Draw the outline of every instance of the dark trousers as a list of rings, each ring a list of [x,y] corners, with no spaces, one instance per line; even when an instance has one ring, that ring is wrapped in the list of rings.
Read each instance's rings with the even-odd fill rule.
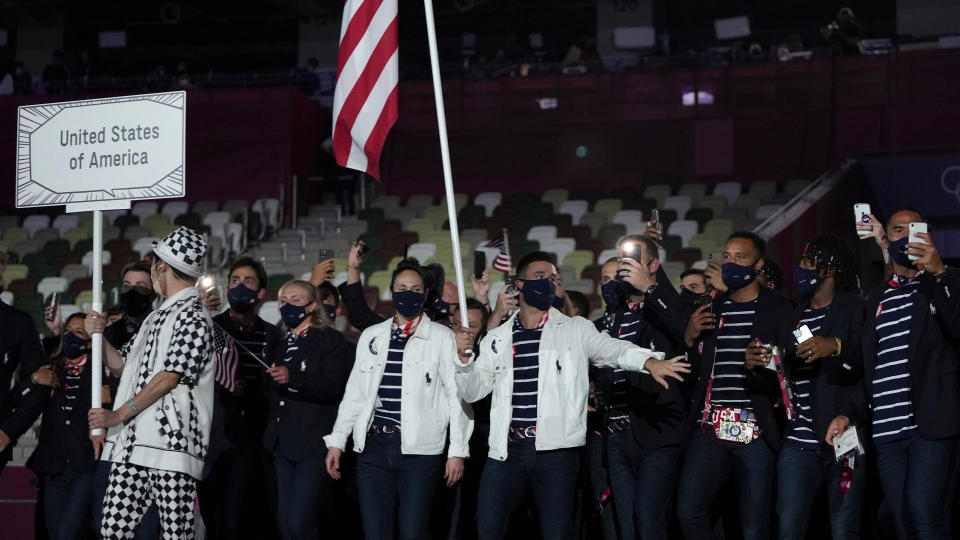
[[[586,449],[589,466],[589,480],[591,491],[590,511],[600,511],[599,519],[604,540],[617,540],[617,532],[616,517],[609,494],[607,499],[601,502],[603,495],[610,487],[609,473],[605,455],[605,442],[602,434],[588,432],[586,445]]]
[[[89,529],[91,514],[90,499],[93,492],[93,472],[75,472],[69,467],[61,473],[44,475],[43,482],[43,502],[47,532],[50,540],[71,540],[86,536]]]
[[[630,429],[608,435],[607,441],[607,458],[614,509],[620,540],[631,540],[639,538],[646,540],[667,539],[671,507],[676,481],[679,474],[680,449],[676,447],[667,447],[651,450],[640,448]]]
[[[769,538],[774,475],[776,467],[776,458],[774,453],[761,438],[745,444],[717,440],[712,432],[702,433],[698,430],[693,436],[685,455],[678,488],[678,515],[684,537],[690,539],[715,539],[710,520],[711,505],[726,485],[725,497],[735,497],[739,503],[742,537],[746,540],[761,540]],[[732,476],[736,483],[726,484]]]
[[[231,539],[247,536],[268,539],[277,537],[275,496],[266,496],[271,491],[266,487],[276,480],[268,481],[267,476],[275,474],[266,461],[258,441],[251,447],[236,447],[228,449],[219,455],[209,475],[198,486],[199,502],[208,540]],[[268,509],[272,517],[265,520],[262,513]]]
[[[833,540],[855,539],[860,537],[860,526],[862,503],[866,489],[867,473],[867,463],[865,458],[856,458],[851,488],[846,494],[841,492],[840,485],[846,461],[837,462],[832,448],[812,450],[802,449],[787,441],[781,451],[777,465],[778,486],[777,493],[778,537],[782,540],[801,540],[805,538],[814,503],[820,487],[825,486]]]
[[[325,468],[325,453],[316,460],[306,461],[292,461],[280,455],[275,456],[274,465],[277,488],[277,517],[280,536],[283,540],[301,540],[318,538],[316,527],[319,500],[328,478]]]
[[[565,540],[573,537],[574,494],[579,466],[578,452],[576,448],[537,452],[534,438],[509,443],[507,460],[503,461],[488,458],[483,471],[480,486],[477,517],[479,538],[483,540],[504,538],[511,515],[528,491],[532,492],[537,509],[543,538]]]
[[[404,540],[418,540],[423,537],[428,528],[433,499],[444,472],[445,459],[444,455],[414,455],[401,453],[400,432],[387,434],[383,433],[368,435],[364,451],[357,457],[356,480],[364,532],[366,540],[394,540],[394,521],[399,522],[399,539]]]
[[[955,476],[958,453],[958,439],[926,440],[914,429],[907,438],[891,442],[876,444],[879,475],[887,505],[891,512],[900,538],[921,539],[950,539],[952,484]]]
[[[103,503],[107,490],[112,462],[102,461],[97,462],[93,478],[93,495],[90,501],[92,505],[92,527],[99,534],[101,530],[104,507]],[[158,540],[160,536],[160,515],[156,505],[151,505],[146,511],[135,531],[135,540]]]

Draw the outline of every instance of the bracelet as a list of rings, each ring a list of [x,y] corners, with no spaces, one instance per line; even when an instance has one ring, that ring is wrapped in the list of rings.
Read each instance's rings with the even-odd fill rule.
[[[132,398],[130,398],[127,403],[129,406],[133,411],[135,415],[138,415],[140,412],[134,404]]]
[[[835,337],[835,339],[837,346],[837,351],[832,356],[836,357],[840,356],[842,349],[842,343],[840,339]]]
[[[947,267],[945,264],[944,269],[941,273],[935,274],[933,276],[935,279],[940,280],[947,275]]]

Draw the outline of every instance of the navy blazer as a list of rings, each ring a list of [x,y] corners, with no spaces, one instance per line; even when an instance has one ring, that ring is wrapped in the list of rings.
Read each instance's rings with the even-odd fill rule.
[[[744,364],[743,370],[747,380],[746,389],[762,432],[761,436],[774,451],[779,451],[782,444],[782,431],[785,421],[783,410],[775,411],[774,404],[782,398],[775,371],[763,368],[748,370]],[[716,332],[711,332],[699,340],[688,351],[692,375],[696,377],[689,403],[688,424],[688,434],[693,434],[701,419],[707,386],[712,374],[717,339]],[[756,311],[750,333],[750,342],[757,338],[766,343],[776,343],[779,339],[782,321],[790,319],[794,308],[792,301],[773,290],[760,286]],[[728,295],[724,294],[714,300],[713,312],[719,314]]]
[[[268,451],[295,461],[324,460],[326,448],[322,437],[331,432],[353,363],[347,344],[342,334],[334,329],[328,327],[321,329],[311,328],[299,341],[295,361],[288,364],[289,384],[279,385],[271,379],[269,384],[270,400],[270,409],[263,442]],[[284,365],[283,359],[287,349],[283,347],[277,347],[272,362],[278,366]]]
[[[933,440],[960,436],[960,384],[957,379],[960,368],[960,270],[950,267],[939,283],[931,274],[923,274],[912,306],[909,350],[910,390],[914,422],[923,438]],[[872,399],[872,384],[877,350],[876,317],[881,294],[889,285],[884,284],[869,295],[866,302],[862,338],[862,362],[858,367],[863,371],[862,384],[857,386],[841,412],[855,422],[869,422],[871,418],[868,406]]]
[[[62,387],[46,391],[50,396],[43,414],[38,446],[26,464],[38,475],[61,473],[69,464],[74,472],[93,472],[95,465],[92,444],[89,438],[88,420],[87,415],[91,405],[91,365],[89,360],[81,373],[79,390],[72,411],[68,413],[62,409],[67,397]],[[56,372],[61,383],[66,380],[64,367],[60,367]]]
[[[20,310],[0,302],[0,326],[3,330],[0,334],[0,427],[14,442],[27,431],[43,410],[49,393],[39,390],[47,387],[31,384],[30,376],[39,368],[47,363],[47,358],[43,352],[38,331],[31,316]],[[4,452],[0,453],[0,468],[10,457],[13,443]],[[19,365],[20,375],[15,387],[11,388],[12,377]]]
[[[858,366],[861,362],[861,345],[860,340],[863,324],[863,311],[865,302],[858,292],[839,292],[835,297],[821,322],[820,329],[815,335],[841,339],[841,354],[837,357],[822,358],[811,364],[809,394],[814,432],[822,447],[826,447],[825,438],[830,423],[841,411],[855,385],[859,384],[862,371]],[[795,355],[797,345],[792,332],[799,327],[806,304],[795,309],[791,318],[784,321],[779,341],[787,377],[792,378],[794,369],[806,365],[803,359]]]

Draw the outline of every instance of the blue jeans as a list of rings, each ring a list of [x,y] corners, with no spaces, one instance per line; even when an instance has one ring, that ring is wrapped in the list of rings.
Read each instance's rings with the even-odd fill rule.
[[[587,433],[586,449],[590,468],[589,473],[592,499],[591,508],[597,505],[602,495],[607,489],[610,481],[607,465],[604,458],[605,446],[604,435]],[[608,499],[604,504],[600,518],[604,540],[617,540],[616,524],[612,500]]]
[[[900,538],[933,539],[951,539],[950,524],[951,487],[955,475],[958,452],[958,439],[926,440],[914,429],[908,438],[886,443],[876,443],[879,476],[888,507],[892,514]]]
[[[106,494],[112,462],[100,460],[96,465],[93,478],[93,495],[91,499],[92,509],[92,525],[99,537],[104,507],[104,499]],[[144,514],[135,532],[135,540],[160,540],[160,519],[157,505],[151,505]]]
[[[399,505],[399,539],[404,540],[419,540],[427,533],[434,494],[443,477],[445,461],[444,455],[414,455],[401,453],[400,432],[386,434],[382,433],[369,435],[364,450],[357,456],[356,477],[359,502],[365,538],[369,540],[394,540],[394,525]]]
[[[795,539],[800,540],[805,539],[812,508],[820,486],[825,484],[833,540],[860,538],[861,509],[866,487],[866,459],[858,457],[855,461],[851,489],[846,493],[841,493],[840,484],[845,462],[837,462],[832,448],[813,450],[802,449],[788,441],[780,452],[777,468],[778,474],[777,501],[778,535],[781,540]]]
[[[507,460],[500,462],[489,457],[483,471],[480,486],[477,517],[479,540],[504,538],[511,515],[528,491],[532,491],[539,517],[542,537],[551,540],[572,538],[573,528],[574,494],[579,466],[578,450],[574,448],[539,452],[535,448],[535,438],[509,443]]]
[[[316,527],[318,504],[327,476],[323,459],[311,461],[291,461],[281,455],[276,455],[274,464],[277,486],[277,517],[280,536],[283,540],[318,539]],[[324,454],[318,458],[325,458]]]
[[[632,432],[629,429],[608,435],[607,452],[610,482],[620,540],[632,540],[640,537],[646,540],[667,539],[671,504],[678,472],[680,453],[679,447],[667,447],[651,450],[642,449],[637,443]]]
[[[94,472],[73,472],[69,466],[62,473],[45,475],[43,482],[43,502],[45,513],[46,527],[50,540],[69,540],[84,537],[91,518],[89,502],[93,491]]]
[[[678,504],[678,515],[684,538],[691,539],[715,539],[710,520],[710,507],[731,475],[738,481],[728,487],[727,496],[736,496],[739,501],[743,540],[760,540],[769,538],[773,484],[776,466],[776,456],[762,438],[745,444],[717,440],[712,431],[704,434],[698,430],[693,436],[685,455],[679,483]]]

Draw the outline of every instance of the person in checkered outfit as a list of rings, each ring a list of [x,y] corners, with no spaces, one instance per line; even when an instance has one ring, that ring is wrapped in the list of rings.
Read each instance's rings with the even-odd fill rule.
[[[135,529],[147,508],[156,503],[160,514],[162,536],[166,539],[193,538],[193,507],[197,482],[201,475],[209,441],[214,384],[212,321],[194,284],[200,274],[206,247],[204,239],[191,229],[182,226],[154,245],[156,260],[151,269],[151,279],[154,290],[165,299],[158,309],[149,315],[135,336],[118,351],[104,341],[104,360],[113,374],[121,378],[113,410],[90,409],[89,428],[109,428],[101,459],[111,463],[108,487],[103,502],[102,538],[133,538]],[[105,314],[93,312],[86,319],[85,326],[89,334],[103,333]]]

